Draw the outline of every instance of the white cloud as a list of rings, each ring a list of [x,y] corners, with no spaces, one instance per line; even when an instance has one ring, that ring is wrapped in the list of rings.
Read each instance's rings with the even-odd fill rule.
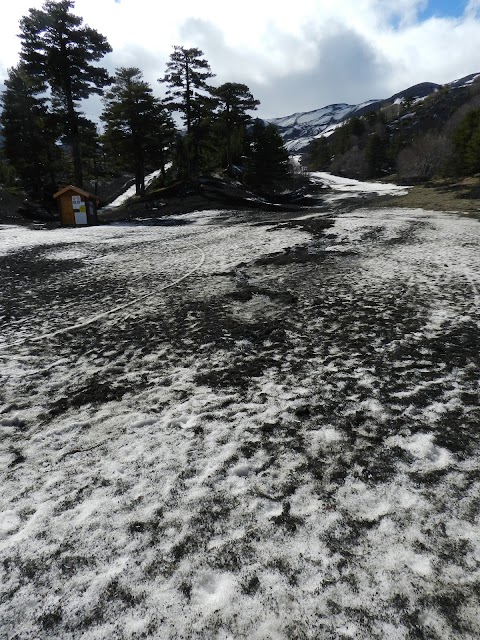
[[[461,18],[433,18],[419,23],[419,17],[427,7],[427,0],[304,0],[295,4],[290,0],[264,1],[244,0],[240,6],[216,0],[184,0],[180,3],[163,3],[144,0],[77,0],[75,10],[91,26],[107,37],[114,51],[104,62],[109,69],[124,65],[139,66],[160,96],[162,90],[156,79],[162,75],[173,44],[197,45],[205,52],[219,83],[230,80],[248,83],[262,101],[260,115],[285,115],[293,111],[312,109],[333,102],[348,101],[353,102],[375,97],[385,97],[418,82],[427,81],[442,83],[480,70],[480,57],[477,50],[480,39],[480,0],[470,0]],[[32,7],[42,7],[42,0],[16,0],[3,5],[0,26],[0,81],[5,77],[6,69],[19,61],[18,21]]]
[[[467,5],[466,12],[465,12],[469,17],[474,18],[478,17],[480,13],[480,0],[469,0]]]

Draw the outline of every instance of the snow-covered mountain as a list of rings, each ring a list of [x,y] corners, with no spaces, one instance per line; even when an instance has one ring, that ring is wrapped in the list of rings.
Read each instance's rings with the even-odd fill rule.
[[[268,122],[275,124],[284,140],[286,148],[292,153],[297,152],[302,152],[314,138],[331,134],[335,129],[353,116],[361,116],[373,111],[386,108],[391,105],[398,104],[405,99],[421,99],[439,90],[442,86],[434,83],[426,82],[410,87],[386,99],[375,99],[357,105],[339,104],[333,104],[308,112],[302,112],[279,118],[269,119]],[[470,85],[480,74],[472,74],[448,84],[451,89],[454,89]]]
[[[332,132],[346,120],[356,115],[360,115],[367,112],[369,107],[377,105],[381,101],[373,100],[359,105],[337,104],[329,105],[320,109],[308,112],[296,113],[285,117],[268,120],[277,126],[281,135],[285,141],[286,148],[291,152],[299,151],[303,149],[316,137],[323,134],[325,136]]]

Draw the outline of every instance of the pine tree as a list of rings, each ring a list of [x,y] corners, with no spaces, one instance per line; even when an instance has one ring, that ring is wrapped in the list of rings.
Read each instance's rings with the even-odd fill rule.
[[[327,170],[331,160],[331,150],[327,138],[321,136],[318,138],[314,139],[307,149],[307,160],[308,166],[311,170],[318,171]]]
[[[39,97],[39,83],[26,70],[24,65],[20,64],[8,71],[8,78],[5,82],[6,88],[1,98],[3,109],[1,116],[4,140],[4,154],[15,170],[27,192],[35,199],[43,199],[56,182],[55,168],[60,152],[56,144],[57,133],[55,120],[47,107],[46,97]]]
[[[277,128],[272,124],[265,125],[262,120],[256,119],[252,127],[250,148],[248,154],[248,162],[247,181],[254,186],[270,188],[274,186],[275,182],[287,177],[289,173],[289,162],[288,153],[283,144],[283,140],[279,134]]]
[[[217,112],[216,117],[219,130],[223,143],[228,174],[232,171],[232,157],[234,149],[232,149],[232,143],[234,135],[237,131],[237,139],[243,141],[244,137],[242,134],[246,125],[252,119],[246,112],[256,110],[260,102],[253,97],[248,87],[244,84],[228,82],[212,90],[212,95],[216,98],[217,104]],[[241,153],[244,150],[240,147],[236,150]]]
[[[104,108],[101,118],[106,123],[105,142],[121,159],[121,164],[134,170],[135,176],[136,194],[143,194],[145,190],[145,169],[147,161],[165,163],[165,147],[173,144],[174,130],[173,122],[159,99],[154,97],[150,86],[143,79],[142,72],[134,67],[125,68],[116,69],[114,84],[106,94],[104,100]]]
[[[373,133],[368,138],[365,150],[365,154],[367,166],[367,178],[374,178],[380,176],[386,161],[386,152],[385,143],[377,133]]]
[[[20,38],[22,43],[21,58],[28,73],[42,83],[44,90],[48,85],[54,99],[54,103],[62,122],[64,130],[72,149],[75,184],[81,188],[83,181],[80,139],[78,102],[94,94],[102,94],[103,88],[111,82],[106,69],[92,65],[112,50],[104,36],[88,26],[84,26],[82,18],[71,13],[74,6],[74,0],[46,0],[42,9],[30,9],[29,14],[20,21]]]
[[[211,88],[207,83],[208,79],[214,77],[202,51],[197,48],[187,48],[180,46],[174,46],[174,50],[169,59],[165,76],[159,79],[159,83],[167,83],[166,104],[170,110],[179,112],[186,126],[186,134],[183,140],[179,141],[178,148],[179,153],[177,157],[179,169],[184,171],[185,175],[189,178],[200,170],[207,167],[211,152],[210,146],[212,141],[211,131],[214,107],[216,103],[211,94]]]
[[[214,76],[207,61],[203,57],[203,52],[197,48],[186,48],[176,45],[167,65],[167,71],[164,77],[159,79],[159,82],[168,84],[167,97],[167,102],[170,108],[181,113],[186,125],[188,135],[191,131],[196,109],[204,94],[211,90],[206,81]]]
[[[458,126],[453,135],[454,155],[454,163],[456,172],[461,175],[470,175],[480,171],[480,109],[476,109],[469,112]]]
[[[10,188],[15,188],[17,180],[17,175],[15,169],[5,156],[4,150],[0,145],[0,186]]]
[[[84,181],[91,183],[93,182],[93,189],[89,185],[87,190],[92,190],[96,195],[98,191],[98,180],[100,175],[104,169],[103,157],[104,153],[101,137],[96,124],[90,120],[82,117],[79,121],[79,129],[81,145],[82,166],[84,177]]]

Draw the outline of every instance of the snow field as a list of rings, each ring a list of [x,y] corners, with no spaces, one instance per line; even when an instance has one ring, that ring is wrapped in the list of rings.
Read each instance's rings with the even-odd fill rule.
[[[359,211],[337,218],[325,235],[313,238],[301,228],[278,228],[228,222],[222,212],[188,217],[193,224],[174,227],[109,227],[111,236],[89,236],[74,245],[53,235],[39,245],[26,233],[23,254],[19,246],[5,257],[14,268],[29,255],[38,265],[49,264],[53,285],[24,276],[29,295],[14,287],[16,319],[4,319],[5,344],[14,344],[21,328],[22,344],[0,352],[4,382],[0,408],[0,432],[3,498],[0,518],[1,616],[8,637],[31,638],[333,638],[476,638],[480,634],[478,593],[480,560],[478,446],[479,303],[478,222],[424,211]],[[136,295],[149,291],[154,283],[187,272],[192,260],[189,242],[201,247],[207,259],[190,278],[125,312],[42,343],[27,342],[37,329],[56,326],[67,310],[73,318],[85,317],[120,297],[131,279]],[[309,260],[297,260],[301,244],[309,242]],[[291,249],[283,263],[272,259],[286,248]],[[55,295],[47,307],[42,301],[53,287]]]

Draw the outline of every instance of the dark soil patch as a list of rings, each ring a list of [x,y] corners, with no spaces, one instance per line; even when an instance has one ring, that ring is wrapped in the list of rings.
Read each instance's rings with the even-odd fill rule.
[[[327,257],[327,252],[323,251],[313,252],[309,246],[304,246],[302,247],[296,247],[292,249],[288,248],[281,252],[275,253],[259,259],[255,263],[256,265],[261,266],[270,265],[283,266],[291,264],[306,264],[310,263],[315,264],[320,264],[324,262]]]
[[[242,302],[246,302],[252,299],[254,295],[262,295],[276,301],[281,304],[291,305],[298,303],[298,297],[287,291],[276,291],[269,289],[253,286],[246,286],[237,291],[226,295],[236,301]]]
[[[335,220],[333,216],[327,217],[315,217],[304,219],[288,221],[277,226],[280,228],[284,227],[291,228],[298,228],[310,234],[315,238],[322,237],[325,235],[325,231],[333,226]]]
[[[71,409],[76,409],[89,404],[95,405],[105,403],[109,401],[122,399],[123,395],[131,390],[131,386],[124,383],[118,383],[113,380],[100,382],[96,380],[92,380],[82,388],[72,393],[67,397],[63,397],[52,403],[49,414],[52,418]]]

